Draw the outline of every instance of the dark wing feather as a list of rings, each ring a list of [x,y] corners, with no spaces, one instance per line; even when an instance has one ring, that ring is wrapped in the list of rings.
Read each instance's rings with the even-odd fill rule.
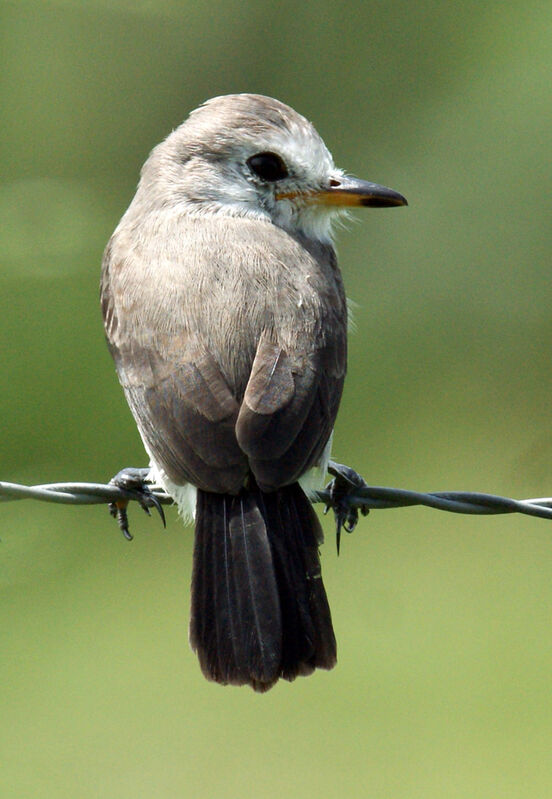
[[[334,347],[315,349],[308,358],[304,353],[293,352],[286,353],[263,334],[259,345],[236,425],[237,441],[248,457],[250,467],[260,487],[269,490],[294,482],[310,467],[317,464],[331,434],[340,400],[344,381],[345,357],[341,363],[341,370],[331,369],[335,356]],[[345,329],[340,345],[345,346]]]
[[[128,400],[149,449],[158,465],[162,466],[170,478],[178,484],[188,481],[205,490],[232,493],[238,492],[247,473],[247,462],[236,441],[234,429],[239,407],[225,383],[223,377],[213,360],[206,352],[198,356],[196,345],[174,353],[172,372],[150,386],[140,382],[122,382]],[[120,373],[124,376],[124,356]]]
[[[215,361],[196,338],[186,333],[171,335],[152,331],[148,345],[140,345],[133,317],[123,320],[117,319],[106,269],[102,286],[102,301],[108,341],[126,397],[148,449],[155,461],[177,485],[189,482],[207,491],[226,493],[238,493],[248,472],[247,459],[236,442],[235,427],[239,406]]]

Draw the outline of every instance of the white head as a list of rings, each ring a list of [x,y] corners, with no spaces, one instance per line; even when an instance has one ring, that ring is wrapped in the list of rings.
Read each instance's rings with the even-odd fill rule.
[[[154,149],[144,166],[136,199],[142,207],[178,209],[188,214],[223,214],[259,218],[290,231],[323,241],[330,240],[332,219],[347,205],[403,205],[407,202],[401,195],[377,185],[349,178],[334,165],[332,157],[318,133],[309,121],[288,106],[272,98],[250,94],[239,94],[213,98],[192,112],[187,120]]]

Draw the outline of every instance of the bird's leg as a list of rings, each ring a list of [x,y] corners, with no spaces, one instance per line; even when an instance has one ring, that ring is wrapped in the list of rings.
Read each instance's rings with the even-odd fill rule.
[[[130,500],[136,500],[145,512],[150,516],[150,508],[155,507],[161,518],[164,528],[166,524],[164,512],[158,497],[150,490],[148,483],[149,468],[141,468],[127,467],[118,472],[109,482],[129,495],[123,499],[119,499],[109,503],[109,509],[112,516],[116,518],[120,529],[127,540],[133,540],[129,530],[127,508]]]
[[[326,489],[326,505],[325,512],[332,508],[334,512],[336,523],[336,541],[338,555],[340,550],[341,532],[343,528],[348,534],[353,531],[358,523],[359,509],[364,517],[369,513],[369,507],[365,505],[358,505],[358,500],[354,501],[355,495],[359,488],[363,488],[367,485],[363,478],[350,467],[330,461],[328,465],[328,472],[334,477]]]

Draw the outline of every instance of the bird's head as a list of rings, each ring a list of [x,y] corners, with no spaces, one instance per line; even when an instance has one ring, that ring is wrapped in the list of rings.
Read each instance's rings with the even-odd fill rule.
[[[405,198],[397,192],[379,185],[347,176],[334,165],[332,157],[313,125],[290,107],[276,100],[259,95],[239,94],[213,98],[191,113],[188,119],[155,148],[143,169],[139,192],[152,203],[196,214],[223,214],[263,219],[287,230],[325,241],[330,240],[332,219],[346,208],[353,206],[398,206],[407,204]]]

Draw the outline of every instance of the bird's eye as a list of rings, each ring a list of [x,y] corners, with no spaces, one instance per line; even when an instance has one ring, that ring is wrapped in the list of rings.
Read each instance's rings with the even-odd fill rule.
[[[284,162],[281,157],[274,153],[270,152],[262,152],[252,156],[247,160],[247,164],[255,174],[265,181],[270,182],[275,182],[283,179],[288,176],[288,171]]]

